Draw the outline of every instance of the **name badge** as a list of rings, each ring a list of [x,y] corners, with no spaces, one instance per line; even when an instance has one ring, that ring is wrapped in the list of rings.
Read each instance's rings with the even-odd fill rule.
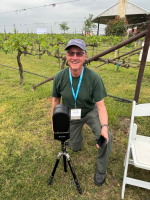
[[[77,119],[81,119],[81,109],[71,109],[71,120]]]

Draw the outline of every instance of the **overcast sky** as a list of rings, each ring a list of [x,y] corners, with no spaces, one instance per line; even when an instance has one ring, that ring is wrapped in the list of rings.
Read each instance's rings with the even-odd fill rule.
[[[82,33],[82,29],[84,22],[89,16],[90,13],[95,17],[103,12],[107,9],[116,4],[120,0],[61,0],[0,0],[0,32],[4,32],[4,27],[7,32],[13,32],[14,23],[18,32],[37,32],[37,28],[46,28],[47,32],[52,33],[62,33],[58,25],[64,21],[68,22],[68,27],[70,27],[67,33]],[[131,0],[129,1],[145,9],[150,12],[150,0]],[[100,34],[103,34],[104,25],[100,25]],[[49,5],[51,6],[40,7],[45,5]],[[18,11],[25,8],[25,11]],[[19,12],[10,12],[16,10]],[[52,4],[56,4],[56,6],[52,6]],[[40,8],[34,8],[38,7]],[[96,34],[96,28],[95,31]]]

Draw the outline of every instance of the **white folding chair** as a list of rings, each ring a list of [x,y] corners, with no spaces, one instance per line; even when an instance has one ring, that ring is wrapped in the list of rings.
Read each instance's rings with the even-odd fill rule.
[[[137,125],[136,125],[134,120],[136,116],[137,117],[150,116],[150,103],[140,104],[136,104],[136,102],[134,100],[132,106],[132,111],[131,118],[129,135],[127,151],[124,164],[125,165],[123,182],[122,189],[122,199],[124,199],[125,188],[126,184],[129,184],[135,186],[141,187],[150,190],[150,182],[143,181],[138,179],[127,177],[128,165],[129,164],[131,164],[135,166],[136,167],[148,170],[150,170],[150,137],[137,134]],[[150,123],[150,121],[148,122],[147,120],[147,123]]]

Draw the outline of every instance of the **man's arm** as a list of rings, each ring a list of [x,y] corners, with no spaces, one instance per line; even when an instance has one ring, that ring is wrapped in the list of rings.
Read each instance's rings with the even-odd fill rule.
[[[104,99],[98,102],[96,102],[97,107],[99,115],[99,119],[102,126],[102,124],[107,124],[108,126],[108,116],[106,108],[104,103]],[[101,135],[103,135],[107,140],[107,144],[109,140],[108,135],[108,127],[107,126],[103,126],[101,130]]]
[[[60,104],[60,98],[52,97],[52,101],[51,114],[52,130],[53,132],[53,119],[52,121],[53,116],[53,112],[56,105]]]

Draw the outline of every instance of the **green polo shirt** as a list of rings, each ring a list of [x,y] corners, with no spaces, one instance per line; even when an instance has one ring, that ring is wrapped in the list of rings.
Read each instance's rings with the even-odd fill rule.
[[[94,109],[95,105],[95,103],[101,100],[105,97],[107,96],[107,95],[103,82],[101,78],[97,73],[86,67],[84,67],[83,77],[77,99],[76,103],[76,107],[81,109],[81,115],[82,117],[86,115],[89,112]],[[56,74],[54,78],[52,96],[55,97],[62,97],[62,103],[69,108],[74,108],[75,106],[75,101],[72,92],[72,90],[69,75],[69,67],[67,67]],[[76,93],[77,88],[80,76],[78,77],[72,77],[72,82],[75,93]]]

